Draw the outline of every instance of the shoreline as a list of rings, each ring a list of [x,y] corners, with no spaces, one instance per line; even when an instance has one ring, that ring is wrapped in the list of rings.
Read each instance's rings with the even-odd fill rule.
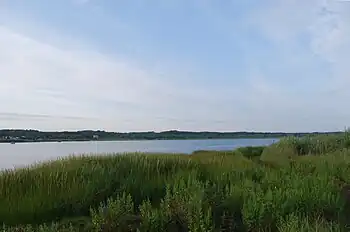
[[[201,132],[179,131],[174,130],[170,131],[154,132],[155,131],[145,132],[127,132],[127,133],[85,130],[83,131],[58,131],[46,132],[35,130],[0,130],[0,143],[26,143],[49,142],[72,142],[95,141],[141,141],[164,140],[199,140],[234,139],[269,139],[282,138],[292,136],[297,137],[323,135],[335,135],[343,133],[341,132],[302,132],[298,133],[296,132],[292,133],[282,132],[249,132],[245,131],[239,132],[209,132],[205,131]]]
[[[245,140],[250,139],[254,140],[261,139],[271,139],[271,140],[284,138],[286,136],[281,136],[283,137],[246,137],[226,138],[198,138],[178,139],[174,138],[174,139],[126,139],[107,139],[91,140],[93,139],[87,140],[37,140],[33,140],[27,141],[23,140],[7,141],[0,141],[0,144],[22,143],[51,143],[72,142],[128,142],[133,141],[137,142],[150,141],[187,141],[194,140],[192,141],[209,140]]]

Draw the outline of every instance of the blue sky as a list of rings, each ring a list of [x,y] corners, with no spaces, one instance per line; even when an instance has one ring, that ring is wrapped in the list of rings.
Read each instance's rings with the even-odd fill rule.
[[[230,0],[224,1],[202,0],[132,0],[128,1],[104,0],[30,0],[6,0],[0,2],[0,98],[2,105],[0,112],[0,128],[31,128],[45,130],[101,129],[116,131],[157,131],[173,129],[183,130],[240,131],[316,131],[341,130],[346,126],[350,126],[350,108],[346,107],[350,96],[348,89],[350,82],[350,2],[317,0]]]

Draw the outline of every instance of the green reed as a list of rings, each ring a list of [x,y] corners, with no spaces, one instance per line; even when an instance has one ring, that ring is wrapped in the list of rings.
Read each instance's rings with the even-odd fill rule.
[[[291,231],[347,231],[350,208],[350,197],[341,189],[350,184],[350,150],[348,150],[348,134],[343,135],[296,138],[287,138],[269,147],[249,147],[227,152],[205,151],[198,151],[191,155],[171,154],[116,154],[112,155],[71,157],[26,168],[3,172],[0,176],[0,223],[4,224],[3,231],[170,231]]]

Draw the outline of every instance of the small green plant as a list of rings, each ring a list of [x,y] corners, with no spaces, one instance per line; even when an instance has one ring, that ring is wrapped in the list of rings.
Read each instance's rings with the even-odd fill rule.
[[[108,199],[106,204],[101,204],[97,210],[91,209],[91,213],[93,228],[96,232],[103,231],[109,232],[118,231],[136,231],[136,230],[141,222],[139,217],[134,214],[134,204],[131,196],[124,193],[120,196],[117,196],[116,199]]]
[[[265,148],[265,146],[260,146],[252,147],[254,146],[250,146],[246,147],[241,147],[236,150],[241,153],[244,156],[248,158],[251,158],[260,157],[263,152]]]

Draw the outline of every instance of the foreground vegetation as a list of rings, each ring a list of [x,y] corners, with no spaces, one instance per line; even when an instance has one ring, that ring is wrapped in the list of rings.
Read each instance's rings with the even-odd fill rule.
[[[147,132],[137,132],[123,133],[100,131],[85,130],[83,131],[60,131],[46,132],[35,130],[0,130],[0,143],[21,142],[35,142],[70,141],[79,141],[102,140],[175,140],[198,139],[227,139],[250,138],[277,138],[289,136],[299,136],[320,134],[322,133],[283,133],[275,132],[277,133],[267,132],[201,132],[179,131]],[[330,132],[322,134],[338,134],[342,132]]]
[[[198,151],[190,155],[173,154],[167,155],[138,154],[72,157],[39,165],[29,168],[3,172],[0,176],[0,224],[4,225],[2,231],[37,231],[41,232],[58,231],[161,231],[243,231],[315,232],[350,231],[350,145],[350,138],[348,132],[338,135],[326,135],[300,138],[290,137],[268,147],[248,147],[229,152]]]

